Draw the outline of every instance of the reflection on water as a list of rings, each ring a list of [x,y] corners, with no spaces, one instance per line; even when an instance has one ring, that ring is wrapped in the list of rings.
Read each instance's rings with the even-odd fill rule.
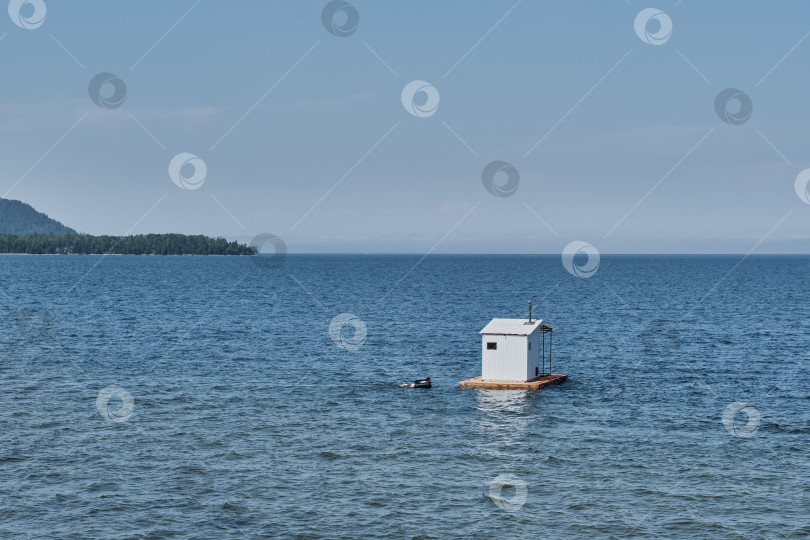
[[[530,430],[530,424],[542,418],[539,406],[536,399],[531,399],[533,391],[519,390],[482,390],[476,390],[476,409],[479,413],[477,425],[477,430],[481,437],[478,441],[483,445],[482,451],[493,456],[507,457],[514,454],[519,445],[522,449]]]
[[[525,413],[528,409],[530,403],[529,398],[529,391],[523,390],[492,390],[482,389],[477,391],[476,399],[477,409],[488,416],[495,417],[507,415],[513,415]]]

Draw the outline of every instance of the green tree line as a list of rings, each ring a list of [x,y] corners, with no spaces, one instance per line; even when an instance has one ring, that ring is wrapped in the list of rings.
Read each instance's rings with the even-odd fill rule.
[[[133,255],[254,255],[254,250],[246,245],[228,241],[223,238],[211,238],[203,235],[161,234],[154,234],[123,236],[111,236],[35,234],[20,236],[16,235],[0,234],[0,254],[110,254]]]

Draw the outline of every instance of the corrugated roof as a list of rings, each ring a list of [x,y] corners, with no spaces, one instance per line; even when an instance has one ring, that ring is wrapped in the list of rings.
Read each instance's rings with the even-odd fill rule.
[[[533,320],[531,324],[526,324],[529,319],[493,319],[479,332],[482,334],[520,335],[529,335],[535,331],[541,323],[542,319]]]

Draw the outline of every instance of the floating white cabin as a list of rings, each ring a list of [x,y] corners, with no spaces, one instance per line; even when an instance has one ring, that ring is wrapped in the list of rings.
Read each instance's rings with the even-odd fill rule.
[[[551,328],[542,324],[542,320],[510,319],[492,319],[480,332],[482,339],[482,381],[528,382],[547,374],[546,362],[550,372],[551,354]],[[547,332],[549,353],[545,353]]]

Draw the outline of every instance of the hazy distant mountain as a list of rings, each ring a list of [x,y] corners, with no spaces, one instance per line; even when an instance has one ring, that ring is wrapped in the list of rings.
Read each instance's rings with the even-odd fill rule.
[[[45,214],[37,211],[28,204],[16,200],[0,199],[0,233],[11,235],[50,234],[61,236],[78,234],[76,231],[49,217]]]
[[[81,234],[40,212],[29,205],[15,200],[0,199],[0,254],[72,254],[77,255],[92,254],[153,255],[256,255],[257,249],[234,241],[230,242],[223,238],[211,238],[203,235],[163,234],[146,234],[127,236],[94,235]]]

